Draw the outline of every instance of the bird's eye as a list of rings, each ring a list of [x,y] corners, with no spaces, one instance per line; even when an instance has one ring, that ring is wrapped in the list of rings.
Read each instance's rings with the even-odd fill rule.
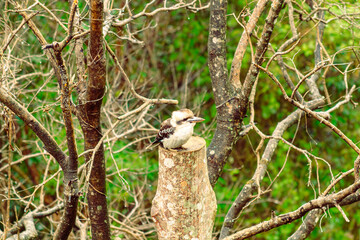
[[[177,124],[181,124],[184,123],[189,119],[191,118],[189,117],[178,121],[177,120]]]
[[[190,118],[190,117],[184,119],[180,122],[184,123],[187,122]]]

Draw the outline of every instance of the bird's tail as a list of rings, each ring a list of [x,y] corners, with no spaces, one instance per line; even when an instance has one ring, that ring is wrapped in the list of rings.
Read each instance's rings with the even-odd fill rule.
[[[149,150],[155,148],[153,147],[157,147],[160,143],[161,142],[154,142],[152,143],[145,148],[145,150]]]

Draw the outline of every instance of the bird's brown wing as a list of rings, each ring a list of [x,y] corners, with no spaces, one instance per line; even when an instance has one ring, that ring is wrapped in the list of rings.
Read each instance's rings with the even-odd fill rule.
[[[171,126],[170,121],[172,119],[167,119],[167,120],[163,122],[154,142],[155,143],[161,142],[163,139],[168,138],[174,133],[175,129],[175,128]]]
[[[157,134],[155,141],[153,142],[147,147],[145,148],[147,149],[155,147],[160,144],[163,140],[170,137],[170,135],[174,133],[175,129],[175,128],[171,126],[170,121],[172,119],[167,119],[162,123],[159,131]]]

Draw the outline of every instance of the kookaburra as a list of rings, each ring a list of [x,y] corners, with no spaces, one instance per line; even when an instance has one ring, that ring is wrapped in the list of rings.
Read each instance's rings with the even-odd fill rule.
[[[172,112],[172,116],[168,119],[163,122],[154,142],[149,145],[146,149],[162,144],[163,148],[172,149],[181,148],[190,138],[193,134],[193,130],[196,123],[199,122],[204,121],[204,119],[199,117],[194,116],[193,112],[188,109],[182,109],[177,111]]]

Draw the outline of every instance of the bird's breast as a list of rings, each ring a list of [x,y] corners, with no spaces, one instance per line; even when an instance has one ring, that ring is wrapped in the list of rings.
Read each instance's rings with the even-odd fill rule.
[[[174,131],[173,135],[168,138],[164,139],[163,144],[164,147],[167,148],[178,148],[185,144],[193,134],[193,126],[189,125],[191,126],[189,126],[178,128]]]

